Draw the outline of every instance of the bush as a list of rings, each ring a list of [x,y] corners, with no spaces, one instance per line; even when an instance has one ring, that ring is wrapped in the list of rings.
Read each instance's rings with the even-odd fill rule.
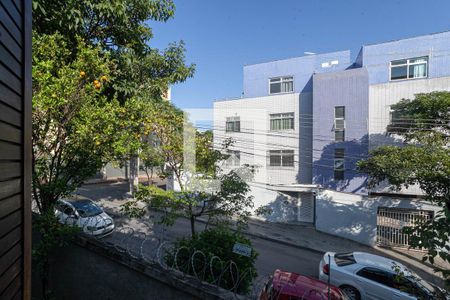
[[[215,227],[215,228],[206,230],[198,234],[191,238],[184,238],[176,241],[174,247],[169,250],[165,256],[165,260],[168,265],[190,275],[194,275],[200,279],[213,284],[217,284],[226,289],[230,290],[234,289],[237,293],[244,294],[249,292],[253,279],[257,277],[255,262],[258,254],[253,248],[249,239],[238,232],[234,232],[226,228]],[[233,247],[235,243],[248,244],[252,249],[251,256],[249,257],[233,253]]]

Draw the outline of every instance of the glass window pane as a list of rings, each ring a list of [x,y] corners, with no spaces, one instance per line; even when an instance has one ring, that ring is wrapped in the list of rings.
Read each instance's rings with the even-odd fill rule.
[[[283,166],[289,166],[287,167],[294,166],[294,159],[293,155],[289,155],[291,156],[287,156],[283,157]]]
[[[282,92],[288,93],[286,92],[292,92],[293,90],[293,82],[291,81],[287,81],[289,82],[283,82],[282,85]]]
[[[294,113],[284,113],[280,114],[271,114],[270,117],[270,129],[273,130],[285,130],[294,129]]]
[[[341,148],[335,148],[335,158],[338,159],[343,159],[345,155],[345,149]]]
[[[283,77],[283,81],[293,81],[293,77],[291,76],[287,76],[289,77]]]
[[[345,120],[341,119],[336,119],[335,122],[335,130],[341,130],[345,129]]]
[[[417,64],[413,65],[410,65],[409,68],[409,78],[422,78],[427,76],[426,74],[427,64]]]
[[[285,130],[292,129],[291,126],[291,119],[283,119],[283,123],[282,127],[283,125],[282,129]]]
[[[281,130],[281,119],[273,119],[275,120],[271,120],[270,127],[271,130]]]
[[[344,168],[344,160],[342,159],[335,159],[334,162],[334,169],[337,170],[343,170]]]
[[[272,94],[276,93],[280,93],[281,91],[281,83],[271,83],[270,86],[270,93]]]
[[[335,141],[337,142],[341,142],[345,141],[345,131],[343,130],[335,130]]]
[[[340,118],[344,119],[345,117],[345,107],[343,106],[337,106],[339,107],[335,107],[335,118]]]
[[[234,124],[235,122],[234,127],[234,131],[239,132],[240,132],[240,121],[235,121]]]
[[[294,166],[294,155],[293,150],[287,150],[283,151],[282,161],[282,165],[285,166]]]
[[[270,155],[270,166],[281,166],[281,156],[279,155]]]
[[[395,80],[408,78],[407,77],[407,66],[402,66],[398,67],[392,67],[391,70],[391,80]]]
[[[272,78],[271,80],[270,78],[270,83],[274,83],[282,81],[281,80],[281,78]]]

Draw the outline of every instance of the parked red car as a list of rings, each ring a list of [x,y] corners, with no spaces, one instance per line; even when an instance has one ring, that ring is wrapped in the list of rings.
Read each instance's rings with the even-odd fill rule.
[[[338,288],[334,286],[328,286],[328,284],[309,276],[305,276],[294,273],[276,270],[265,285],[260,294],[259,300],[329,300],[327,299],[336,300],[348,300],[347,296]],[[328,292],[330,292],[330,298],[328,298]]]

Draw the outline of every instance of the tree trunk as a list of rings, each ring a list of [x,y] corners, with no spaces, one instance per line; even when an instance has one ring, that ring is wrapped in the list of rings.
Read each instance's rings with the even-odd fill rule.
[[[145,172],[147,177],[147,182],[149,186],[151,185],[151,181],[150,176],[148,170],[148,168],[145,168]]]
[[[137,189],[139,183],[138,178],[138,171],[139,163],[138,158],[137,156],[133,156],[130,160],[130,166],[129,189],[129,194],[132,196],[134,196]]]
[[[125,170],[125,180],[129,180],[129,172],[128,161],[125,160],[124,166]]]
[[[192,214],[190,217],[191,233],[192,237],[194,237],[196,233],[195,232],[195,218]]]
[[[151,172],[150,170],[151,177],[150,184],[153,184],[153,178],[154,170],[152,166],[151,168]]]

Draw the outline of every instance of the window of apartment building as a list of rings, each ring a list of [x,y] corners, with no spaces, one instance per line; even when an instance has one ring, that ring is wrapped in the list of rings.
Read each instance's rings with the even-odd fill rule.
[[[343,142],[345,139],[345,107],[343,106],[336,106],[335,108],[334,119],[334,123],[335,141],[338,142]]]
[[[345,156],[345,150],[342,148],[335,148],[334,161],[334,180],[344,180],[345,162],[344,158]]]
[[[226,132],[240,132],[240,117],[233,116],[235,117],[227,117],[226,120]]]
[[[270,114],[270,130],[287,130],[294,129],[294,113],[282,113],[278,114]]]
[[[229,150],[227,154],[230,155],[226,162],[226,165],[231,167],[232,166],[240,166],[240,151],[238,150]]]
[[[269,79],[269,93],[271,94],[284,93],[293,92],[293,76],[284,76],[286,77],[281,77],[273,78]]]
[[[269,153],[269,166],[273,166],[290,167],[294,166],[294,151],[292,150],[270,150]]]
[[[428,57],[424,56],[426,57],[422,57],[406,59],[391,61],[390,66],[390,80],[412,79],[419,78],[423,78],[427,77],[428,65]]]

